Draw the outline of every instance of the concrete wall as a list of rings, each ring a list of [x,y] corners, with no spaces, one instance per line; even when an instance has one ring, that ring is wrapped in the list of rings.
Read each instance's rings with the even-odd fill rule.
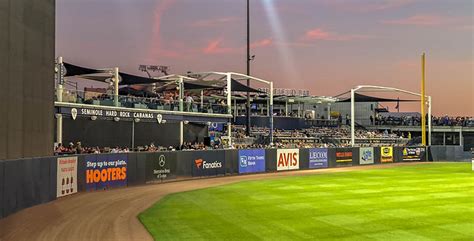
[[[0,159],[45,156],[52,155],[53,145],[53,123],[54,119],[53,108],[54,88],[55,0],[0,0],[0,111]]]

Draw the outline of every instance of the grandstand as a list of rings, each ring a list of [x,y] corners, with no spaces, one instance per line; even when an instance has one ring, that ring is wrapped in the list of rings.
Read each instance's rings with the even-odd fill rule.
[[[306,90],[295,90],[275,89],[270,93],[269,88],[254,88],[246,86],[238,82],[247,79],[245,75],[234,74],[230,79],[231,73],[208,72],[204,73],[187,73],[183,75],[169,75],[153,77],[142,77],[119,72],[118,68],[104,69],[99,68],[93,69],[62,62],[62,58],[58,58],[57,67],[58,73],[56,93],[56,145],[81,142],[81,146],[88,147],[89,151],[138,150],[154,150],[150,146],[157,146],[159,150],[168,149],[211,149],[228,147],[241,148],[256,146],[298,147],[388,145],[399,146],[418,143],[420,134],[420,113],[408,113],[390,112],[380,104],[387,102],[413,102],[418,100],[408,99],[394,99],[358,94],[354,95],[355,109],[354,143],[352,143],[351,126],[351,99],[341,95],[334,97],[312,96]],[[472,147],[474,130],[472,117],[449,117],[432,117],[434,143],[440,145],[464,145],[466,149]],[[252,103],[250,136],[245,136],[245,92],[250,92]],[[82,78],[110,84],[108,88],[86,88],[82,91],[77,88],[77,84]],[[252,77],[248,77],[265,83],[269,82]],[[85,130],[78,134],[75,129]]]

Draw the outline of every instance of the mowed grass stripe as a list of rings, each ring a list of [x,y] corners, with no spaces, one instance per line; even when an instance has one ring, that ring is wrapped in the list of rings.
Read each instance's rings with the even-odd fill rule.
[[[474,240],[474,174],[469,163],[433,163],[418,165],[337,173],[330,173],[256,181],[247,181],[234,184],[168,195],[138,217],[156,240],[335,240]]]

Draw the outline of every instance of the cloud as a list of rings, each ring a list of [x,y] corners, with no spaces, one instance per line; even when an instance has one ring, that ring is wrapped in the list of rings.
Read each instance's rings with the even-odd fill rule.
[[[206,46],[206,47],[201,50],[205,54],[233,54],[242,52],[242,54],[246,47],[247,46],[235,47],[224,47],[223,44],[224,39],[221,37],[209,41]],[[252,49],[268,47],[272,45],[273,45],[273,40],[269,38],[258,40],[257,41],[250,43],[250,48]]]
[[[192,27],[204,28],[207,27],[216,27],[226,25],[231,23],[236,22],[240,20],[240,18],[234,17],[222,17],[224,18],[219,18],[203,20],[198,21],[191,24],[189,25]]]
[[[218,54],[231,53],[237,51],[237,49],[230,48],[226,47],[222,47],[223,38],[219,38],[217,39],[211,40],[203,50],[203,53],[208,54]]]
[[[328,5],[332,6],[343,11],[354,12],[364,13],[369,12],[386,11],[387,10],[400,8],[412,4],[417,0],[379,0],[370,2],[362,3],[359,1],[337,0],[326,0],[323,2]]]
[[[254,48],[265,47],[271,46],[273,44],[273,40],[271,38],[267,38],[265,39],[264,39],[254,42],[250,44],[250,48]]]
[[[159,2],[154,10],[154,17],[153,24],[152,35],[150,43],[151,44],[148,59],[153,59],[157,56],[171,57],[175,58],[179,57],[179,53],[172,51],[164,49],[162,45],[161,36],[161,28],[162,18],[166,11],[174,4],[175,0],[165,0]]]
[[[382,23],[392,25],[403,25],[424,26],[437,26],[451,24],[459,22],[462,19],[453,17],[448,17],[436,15],[415,15],[413,16],[412,16],[400,19],[390,20],[386,20],[382,21]]]
[[[330,32],[325,30],[321,28],[317,28],[306,31],[305,35],[300,39],[307,42],[310,41],[316,41],[320,40],[325,41],[344,41],[359,40],[373,38],[373,36],[357,34],[342,34],[334,32]]]

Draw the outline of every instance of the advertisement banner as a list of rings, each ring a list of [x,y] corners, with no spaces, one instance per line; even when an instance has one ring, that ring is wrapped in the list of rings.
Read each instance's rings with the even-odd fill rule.
[[[337,150],[336,153],[336,163],[351,163],[352,161],[352,150],[344,150],[346,151]]]
[[[374,148],[372,147],[360,147],[359,150],[360,155],[359,156],[359,161],[360,165],[374,164]]]
[[[65,157],[57,158],[57,197],[61,197],[69,195],[77,192],[77,155],[72,157]]]
[[[168,152],[164,152],[160,153],[156,152],[157,153],[151,153],[147,155],[146,162],[146,182],[150,182],[175,178],[176,172],[177,161],[176,160],[176,153]]]
[[[323,168],[327,168],[328,166],[328,149],[326,148],[312,148],[314,149],[309,149],[309,168],[312,169]]]
[[[424,160],[425,150],[425,148],[423,147],[407,147],[403,148],[403,161],[417,161]]]
[[[239,150],[239,173],[250,173],[265,172],[265,150],[263,149],[253,149],[251,150]]]
[[[225,158],[224,151],[201,151],[193,153],[192,172],[193,176],[203,176],[224,175],[225,173]]]
[[[336,151],[336,166],[339,167],[348,166],[352,166],[352,149],[350,148],[337,148]]]
[[[381,163],[389,163],[393,162],[393,147],[381,147]]]
[[[299,169],[299,149],[278,149],[277,152],[277,171],[288,170],[295,170]]]
[[[113,154],[109,155],[89,155],[85,157],[86,165],[86,191],[106,189],[113,187],[119,187],[127,185],[127,170],[128,154]]]

